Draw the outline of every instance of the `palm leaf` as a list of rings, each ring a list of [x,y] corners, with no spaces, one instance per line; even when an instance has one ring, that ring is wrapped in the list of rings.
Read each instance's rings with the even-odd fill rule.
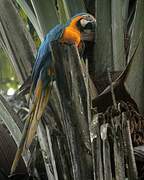
[[[22,81],[26,79],[31,70],[31,64],[34,58],[33,54],[35,54],[35,47],[30,35],[26,29],[22,21],[18,15],[17,14],[16,10],[11,1],[5,0],[0,0],[0,5],[1,3],[0,10],[0,43],[2,47],[6,52],[10,58],[18,77],[20,81]]]
[[[47,1],[43,0],[39,1],[35,0],[31,0],[32,5],[37,19],[37,21],[41,29],[42,35],[44,37],[50,29],[56,25],[56,23],[57,25],[59,20],[58,17],[57,10],[54,2],[56,2],[51,0]]]
[[[132,67],[131,65],[130,71],[128,75],[127,79],[125,83],[127,89],[136,102],[141,113],[144,113],[144,102],[143,100],[144,96],[143,91],[144,93],[144,83],[143,79],[144,75],[144,60],[143,62],[144,54],[144,2],[143,0],[139,0],[138,2],[137,0],[136,10],[135,14],[133,27],[132,32],[131,44],[130,47],[129,57],[130,59],[131,55],[138,44],[139,42],[139,46],[133,60]]]
[[[23,127],[23,125],[21,121],[19,121],[19,117],[17,115],[9,105],[6,100],[5,100],[3,96],[0,95],[0,118],[5,125],[9,131],[16,144],[19,145],[19,143],[21,139],[22,135],[21,131]],[[27,166],[28,160],[30,156],[29,151],[27,155],[23,157],[25,163]]]
[[[104,74],[102,73],[108,70],[107,69],[107,68],[113,69],[113,65],[112,46],[112,41],[111,22],[111,1],[109,0],[105,1],[105,0],[98,1],[100,0],[96,0],[96,15],[97,23],[96,32],[96,36],[95,57],[94,61],[95,63],[95,71],[97,76]]]
[[[41,40],[43,37],[43,35],[41,31],[41,28],[34,13],[30,7],[25,0],[21,1],[22,0],[17,0],[17,2],[23,10],[30,20],[34,27],[37,33]]]
[[[59,21],[63,23],[64,23],[71,17],[78,13],[85,12],[86,12],[86,10],[85,5],[83,0],[78,0],[80,1],[74,0],[70,1],[66,0],[59,0],[58,2],[57,0],[57,4],[59,15]]]
[[[28,3],[25,1],[23,1],[17,0],[17,2],[21,7],[24,11],[32,23],[41,40],[43,40],[44,37],[50,29],[60,22],[64,23],[72,16],[78,13],[87,11],[86,10],[85,8],[85,4],[83,0],[78,1],[74,0],[71,1],[65,0],[54,1],[50,0],[49,1],[41,0],[42,1],[31,0],[31,2],[34,12],[32,10]]]
[[[123,15],[122,12],[124,3],[122,2],[124,1],[118,1],[112,0],[111,10],[112,14],[112,50],[113,48],[112,52],[113,56],[112,55],[113,61],[113,66],[114,71],[117,71],[124,70],[125,65],[126,61],[125,57],[124,40],[124,33],[125,35],[124,29],[125,31],[124,27],[125,23],[124,25]]]

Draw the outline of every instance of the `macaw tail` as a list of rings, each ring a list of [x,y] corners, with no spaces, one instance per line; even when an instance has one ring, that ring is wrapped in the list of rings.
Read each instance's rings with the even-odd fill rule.
[[[21,157],[22,153],[23,153],[28,149],[31,144],[34,137],[36,133],[39,122],[44,111],[48,102],[50,91],[52,86],[53,85],[49,84],[49,87],[44,90],[43,87],[42,81],[40,80],[39,79],[35,90],[34,97],[34,99],[27,119],[26,122],[23,132],[21,141],[19,147],[17,151],[12,165],[10,174],[12,175],[16,169],[18,163]]]

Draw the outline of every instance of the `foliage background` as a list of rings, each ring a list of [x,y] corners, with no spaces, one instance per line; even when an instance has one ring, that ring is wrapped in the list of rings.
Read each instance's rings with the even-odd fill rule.
[[[119,75],[123,71],[131,58],[137,47],[130,69],[123,84],[125,93],[125,89],[135,101],[142,115],[144,111],[143,90],[144,86],[143,75],[144,61],[143,63],[144,35],[144,0],[125,0],[121,1],[109,0],[70,0],[30,0],[12,0],[0,0],[0,83],[1,94],[10,102],[5,101],[2,96],[0,101],[1,113],[0,118],[5,126],[7,127],[17,145],[18,145],[21,137],[21,134],[18,119],[21,119],[23,125],[23,117],[28,113],[28,105],[25,97],[16,101],[16,102],[11,101],[11,97],[7,96],[7,90],[11,87],[15,90],[24,82],[31,73],[31,69],[36,55],[37,48],[47,32],[58,23],[64,23],[73,15],[80,12],[89,12],[95,16],[97,20],[97,24],[95,36],[95,41],[93,45],[93,56],[89,62],[89,68],[91,77],[97,89],[97,98],[101,97],[101,93],[110,83],[107,74],[107,68],[111,73],[114,81],[113,75],[118,74]],[[59,147],[60,139],[58,138],[56,143],[53,137],[53,133],[48,130],[51,129],[51,123],[55,130],[56,117],[63,117],[62,108],[56,88],[53,93],[54,99],[51,100],[50,109],[48,109],[45,119],[50,119],[50,123],[44,125],[41,123],[38,130],[38,138],[40,143],[40,147],[45,151],[39,152],[40,156],[44,156],[41,164],[45,165],[47,178],[58,180],[57,172],[53,159],[52,161],[53,153],[51,145],[51,141],[53,142],[53,146]],[[88,124],[88,116],[86,115],[84,123],[78,123],[82,126],[77,131],[90,128],[84,124]],[[89,145],[91,142],[84,139],[90,139],[89,130],[87,130],[83,137],[84,144]],[[70,173],[72,174],[62,175],[63,180],[73,176],[75,172]],[[88,154],[88,161],[85,162],[86,166],[91,160]],[[87,149],[82,156],[84,159],[87,154]],[[26,166],[28,162],[28,157],[24,158]],[[102,102],[102,107],[106,104],[104,99]],[[18,134],[13,132],[13,125],[14,125],[15,132],[19,132]],[[67,146],[62,147],[65,153]],[[84,102],[84,108],[89,102]],[[53,169],[53,174],[50,168],[49,163]],[[64,135],[70,136],[68,133],[64,132]],[[55,147],[54,154],[58,154]],[[50,111],[52,105],[54,112]],[[49,164],[48,165],[46,157],[48,157]],[[88,47],[87,52],[92,50]],[[108,103],[107,107],[113,105]],[[119,92],[123,95],[123,90]],[[15,115],[15,109],[18,115]],[[51,121],[55,122],[54,126]],[[76,179],[74,175],[72,179]],[[49,139],[50,136],[53,140]],[[10,159],[11,163],[13,158]],[[82,97],[84,95],[80,93]],[[49,157],[49,151],[51,154]],[[14,152],[16,149],[15,145]]]

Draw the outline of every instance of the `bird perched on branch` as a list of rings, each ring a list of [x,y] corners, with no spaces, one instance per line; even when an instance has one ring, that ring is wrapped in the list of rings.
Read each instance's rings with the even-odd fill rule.
[[[29,114],[27,119],[26,122],[22,137],[21,142],[17,151],[15,157],[11,170],[11,175],[15,170],[22,153],[27,149],[28,149],[36,133],[37,127],[40,119],[43,113],[48,102],[49,97],[51,88],[52,88],[52,82],[54,78],[54,73],[55,73],[50,46],[50,42],[57,40],[63,43],[71,44],[75,44],[80,51],[83,46],[84,41],[92,41],[94,37],[95,24],[96,22],[95,18],[91,15],[87,13],[80,13],[71,18],[65,25],[58,25],[55,27],[50,31],[49,31],[39,49],[37,55],[35,63],[33,68],[32,75],[32,82],[31,86],[32,98],[32,104],[30,108]]]

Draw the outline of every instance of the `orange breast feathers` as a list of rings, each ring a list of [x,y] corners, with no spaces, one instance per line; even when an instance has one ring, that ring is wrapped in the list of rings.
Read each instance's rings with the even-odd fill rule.
[[[75,43],[76,45],[77,46],[78,46],[81,40],[81,36],[80,32],[77,27],[77,23],[78,21],[81,17],[82,16],[77,16],[79,17],[74,18],[71,22],[68,27],[66,27],[63,33],[61,40],[61,42],[70,43]]]

